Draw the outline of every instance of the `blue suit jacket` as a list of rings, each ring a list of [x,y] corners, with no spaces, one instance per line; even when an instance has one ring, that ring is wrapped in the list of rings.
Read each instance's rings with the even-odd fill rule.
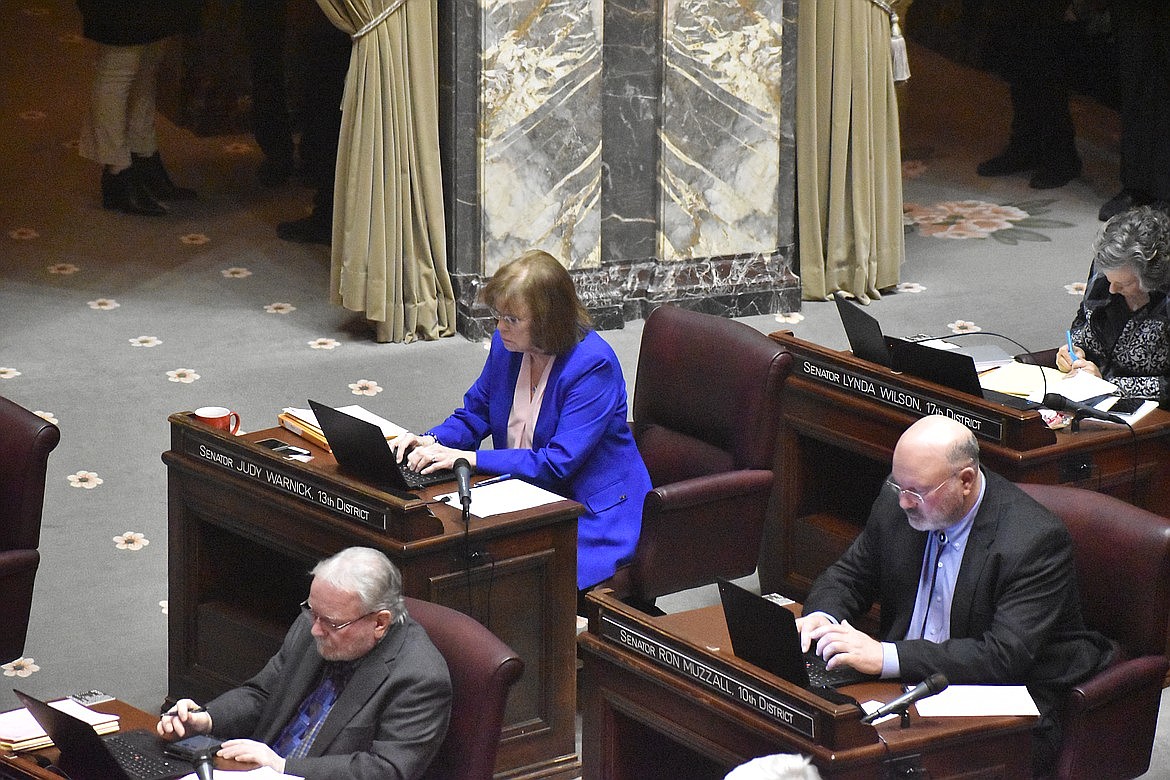
[[[508,473],[579,502],[586,507],[578,522],[577,588],[589,587],[611,576],[620,562],[632,557],[640,531],[643,500],[652,484],[628,426],[625,383],[619,362],[610,346],[592,330],[569,352],[555,358],[533,436],[533,449],[507,449],[507,424],[523,354],[507,351],[497,333],[493,335],[490,353],[481,375],[465,394],[463,407],[430,431],[444,445],[465,450],[476,449],[490,433],[495,449],[477,452],[477,470],[494,474]]]

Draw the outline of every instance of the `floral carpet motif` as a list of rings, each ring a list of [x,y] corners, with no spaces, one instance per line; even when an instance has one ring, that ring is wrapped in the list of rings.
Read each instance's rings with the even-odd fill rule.
[[[905,203],[903,208],[904,224],[924,236],[947,239],[982,239],[990,237],[1003,244],[1014,245],[1024,242],[1050,242],[1050,237],[1042,231],[1074,227],[1074,224],[1044,216],[1055,201],[1050,199],[1042,199],[999,204],[975,200],[945,201],[928,205]]]

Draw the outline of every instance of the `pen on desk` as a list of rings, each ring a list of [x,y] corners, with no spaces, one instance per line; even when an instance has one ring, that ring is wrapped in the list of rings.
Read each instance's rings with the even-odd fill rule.
[[[481,481],[472,486],[473,488],[480,487],[508,480],[512,478],[512,474],[503,474]]]
[[[201,706],[188,707],[187,713],[200,713],[207,712],[205,708]],[[162,716],[173,717],[177,716],[177,710],[173,709],[166,709],[164,708],[161,713]]]

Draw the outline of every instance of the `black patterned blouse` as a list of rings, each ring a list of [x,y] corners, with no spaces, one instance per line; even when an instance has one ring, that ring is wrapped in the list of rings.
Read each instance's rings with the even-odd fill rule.
[[[1170,401],[1170,307],[1164,291],[1151,291],[1149,302],[1139,310],[1130,312],[1123,295],[1109,293],[1109,281],[1102,273],[1090,277],[1086,291],[1071,328],[1074,345],[1083,349],[1087,359],[1097,365],[1103,378],[1115,384],[1121,396],[1157,399],[1161,402]]]

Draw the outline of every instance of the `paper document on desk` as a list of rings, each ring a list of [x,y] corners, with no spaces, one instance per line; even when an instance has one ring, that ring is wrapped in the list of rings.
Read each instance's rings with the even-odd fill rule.
[[[1159,402],[1154,400],[1145,400],[1137,410],[1131,413],[1123,413],[1113,410],[1113,405],[1120,399],[1116,398],[1109,398],[1096,405],[1096,408],[1106,411],[1117,416],[1128,424],[1132,425],[1155,409],[1159,407]]]
[[[393,439],[405,432],[404,428],[380,416],[365,409],[359,405],[340,406],[336,410],[378,426],[382,431],[387,440]],[[292,416],[297,419],[308,423],[319,431],[320,427],[315,415],[311,409],[290,408],[284,408],[283,412]]]
[[[481,518],[520,511],[547,504],[567,500],[566,498],[515,478],[479,487],[473,485],[471,489],[471,514]],[[459,496],[457,492],[446,494],[450,506],[460,508]]]
[[[304,780],[301,776],[280,773],[270,767],[262,767],[246,771],[229,771],[213,769],[213,780],[278,780],[283,778],[290,780]],[[193,773],[185,776],[180,780],[197,780],[197,776]]]
[[[17,752],[38,749],[52,745],[52,741],[47,735],[43,728],[25,707],[0,714],[0,748]],[[98,734],[106,734],[119,730],[119,716],[96,711],[77,703],[70,699],[48,702],[53,707],[86,722],[92,726]]]
[[[1115,393],[1117,389],[1114,384],[1082,371],[1069,375],[1052,368],[1013,362],[984,373],[980,375],[980,384],[983,389],[1024,397],[1040,403],[1046,393],[1055,393],[1075,402],[1082,402],[1087,399]]]
[[[1038,716],[1039,712],[1025,685],[951,685],[939,693],[918,701],[915,705],[921,717],[962,716]]]

